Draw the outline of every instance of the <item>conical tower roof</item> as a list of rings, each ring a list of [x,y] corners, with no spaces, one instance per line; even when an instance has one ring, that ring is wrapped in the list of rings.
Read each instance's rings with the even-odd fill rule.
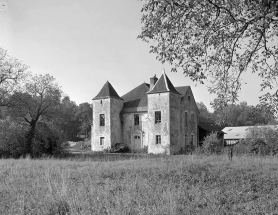
[[[107,81],[104,85],[100,91],[97,95],[97,96],[92,99],[94,100],[98,99],[111,98],[109,97],[113,98],[122,99],[117,93],[111,84]]]
[[[148,92],[148,94],[159,93],[166,92],[170,92],[178,94],[180,94],[175,88],[171,82],[168,77],[165,73],[163,73],[152,89]]]

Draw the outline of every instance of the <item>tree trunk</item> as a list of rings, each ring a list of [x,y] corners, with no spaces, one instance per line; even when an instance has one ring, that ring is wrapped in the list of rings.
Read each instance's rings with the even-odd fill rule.
[[[30,127],[26,137],[26,154],[29,154],[31,158],[32,156],[33,158],[33,149],[32,151],[33,140],[35,135],[36,121],[32,120],[30,123]]]

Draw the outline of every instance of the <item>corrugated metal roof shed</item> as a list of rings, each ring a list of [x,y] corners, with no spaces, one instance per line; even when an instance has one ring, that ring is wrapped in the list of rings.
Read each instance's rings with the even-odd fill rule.
[[[278,129],[278,125],[266,125],[264,126],[248,126],[230,127],[226,127],[221,131],[225,132],[224,137],[225,140],[234,139],[244,139],[246,136],[246,134],[250,128],[258,127],[259,128],[267,127],[275,129]]]

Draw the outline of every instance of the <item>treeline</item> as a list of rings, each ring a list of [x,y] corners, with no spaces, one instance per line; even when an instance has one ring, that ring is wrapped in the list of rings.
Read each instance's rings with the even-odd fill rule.
[[[17,157],[29,155],[32,157],[38,157],[44,155],[57,155],[63,152],[63,145],[66,141],[75,139],[77,135],[81,133],[88,137],[90,132],[90,127],[92,116],[92,110],[89,103],[85,103],[78,105],[63,93],[55,78],[48,74],[44,75],[38,75],[27,72],[28,67],[18,60],[9,56],[6,50],[0,48],[0,157]]]
[[[207,107],[205,106],[203,102],[197,103],[198,108],[200,112],[200,116],[211,121],[212,122],[222,127],[233,126],[244,126],[267,125],[274,125],[278,124],[277,118],[276,120],[274,113],[265,107],[261,106],[256,106],[248,105],[245,101],[238,104],[231,104],[221,108],[222,109],[216,109],[212,112],[208,111]]]

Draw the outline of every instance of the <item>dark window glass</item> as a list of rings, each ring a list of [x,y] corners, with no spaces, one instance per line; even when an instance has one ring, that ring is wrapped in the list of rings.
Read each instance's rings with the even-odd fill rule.
[[[104,137],[100,137],[100,145],[104,145]]]
[[[105,126],[105,115],[104,114],[100,114],[100,126]]]
[[[139,114],[134,114],[134,125],[139,125]]]
[[[161,135],[156,135],[156,144],[161,144]]]
[[[156,111],[155,114],[155,124],[157,124],[161,123],[161,111]]]

